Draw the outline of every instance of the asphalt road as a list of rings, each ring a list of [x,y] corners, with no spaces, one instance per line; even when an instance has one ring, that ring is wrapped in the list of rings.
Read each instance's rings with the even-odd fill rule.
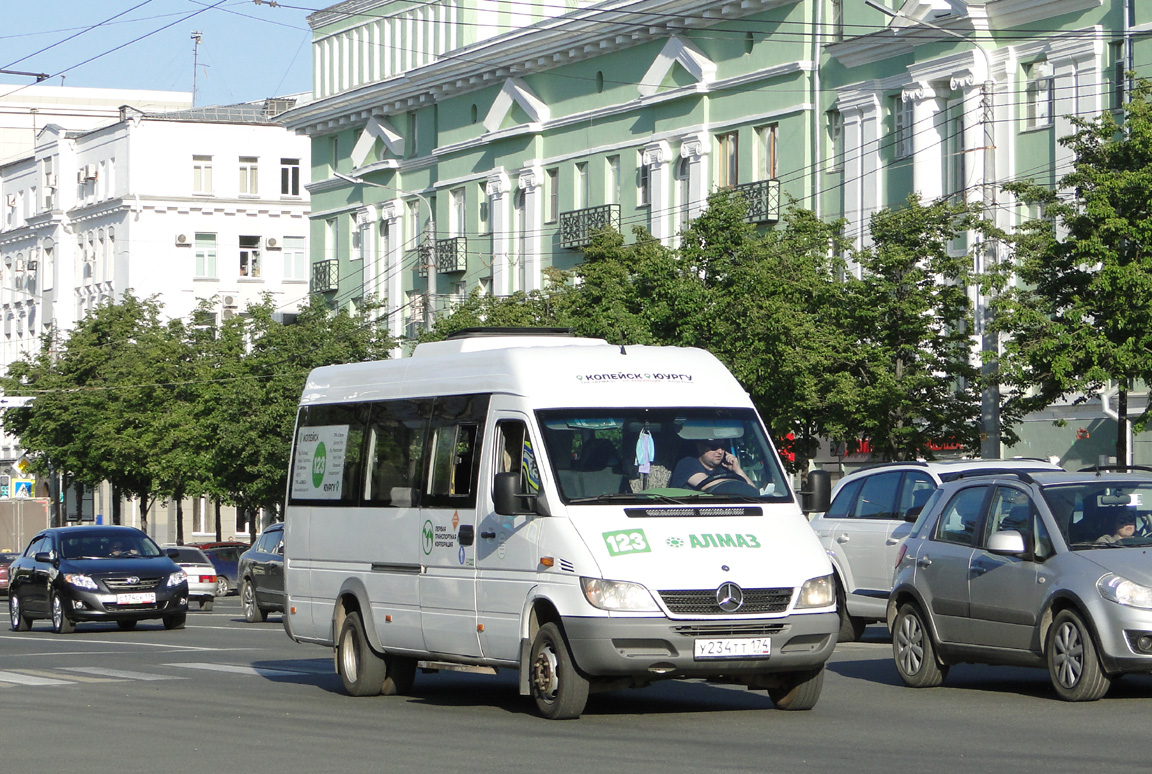
[[[186,630],[166,632],[160,624],[142,624],[132,633],[100,625],[81,625],[74,635],[56,636],[40,621],[29,634],[0,631],[0,772],[228,772],[292,774],[296,772],[451,772],[455,774],[541,772],[827,772],[1123,772],[1148,770],[1152,747],[1147,728],[1152,706],[1152,677],[1126,677],[1100,702],[1073,705],[1055,699],[1044,671],[967,665],[954,667],[943,688],[915,691],[899,684],[884,627],[871,626],[864,642],[840,646],[831,661],[820,703],[811,712],[778,712],[764,693],[694,681],[662,683],[645,689],[593,695],[581,720],[554,722],[536,717],[531,699],[517,695],[516,675],[419,674],[413,696],[358,699],[343,694],[329,651],[288,641],[277,615],[264,624],[244,624],[236,597],[218,600],[213,613],[191,612]]]

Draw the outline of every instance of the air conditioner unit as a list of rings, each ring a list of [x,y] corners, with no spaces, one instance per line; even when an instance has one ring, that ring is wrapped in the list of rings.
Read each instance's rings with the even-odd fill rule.
[[[186,234],[177,234],[175,237],[175,242],[176,246],[190,246],[191,242],[190,237]]]
[[[27,261],[27,270],[30,272],[36,272],[38,269],[38,260],[32,259]]]
[[[86,181],[93,181],[97,180],[98,174],[98,165],[90,164],[84,167],[84,175]]]
[[[271,250],[280,249],[280,243],[278,238],[274,237],[267,237],[265,240],[265,248]]]
[[[22,257],[18,257],[15,262],[15,271],[21,272],[25,270],[25,259]]]
[[[234,297],[230,295],[223,297],[223,304],[225,308],[235,308],[236,306]]]

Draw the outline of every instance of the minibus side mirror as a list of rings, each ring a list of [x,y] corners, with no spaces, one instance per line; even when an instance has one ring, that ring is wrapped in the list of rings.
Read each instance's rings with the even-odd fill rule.
[[[513,515],[538,513],[538,495],[519,492],[520,474],[515,472],[497,473],[494,480],[493,491],[494,510],[501,515]]]
[[[807,478],[807,490],[800,492],[803,501],[802,509],[804,513],[822,513],[828,510],[831,498],[831,475],[828,471],[818,469],[809,471]]]

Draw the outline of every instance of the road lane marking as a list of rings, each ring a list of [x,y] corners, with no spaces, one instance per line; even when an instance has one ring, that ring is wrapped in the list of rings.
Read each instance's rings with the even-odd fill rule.
[[[172,675],[166,675],[98,667],[60,667],[64,671],[95,675],[115,679],[148,681],[161,680],[187,679],[183,677]],[[78,678],[80,680],[98,681],[100,677],[94,678]]]
[[[302,674],[313,674],[313,672],[236,665],[205,663],[171,663],[163,666],[170,666],[221,672],[254,676],[272,677],[281,676],[298,676]]]
[[[53,686],[74,684],[77,681],[71,680],[65,680],[10,671],[0,671],[0,681],[19,685],[32,686]]]

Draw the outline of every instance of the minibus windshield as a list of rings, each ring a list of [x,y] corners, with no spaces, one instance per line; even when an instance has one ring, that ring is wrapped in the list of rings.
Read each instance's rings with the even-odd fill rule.
[[[681,501],[788,502],[793,499],[776,456],[753,409],[713,408],[606,408],[602,409],[554,409],[537,411],[548,460],[565,503]]]

